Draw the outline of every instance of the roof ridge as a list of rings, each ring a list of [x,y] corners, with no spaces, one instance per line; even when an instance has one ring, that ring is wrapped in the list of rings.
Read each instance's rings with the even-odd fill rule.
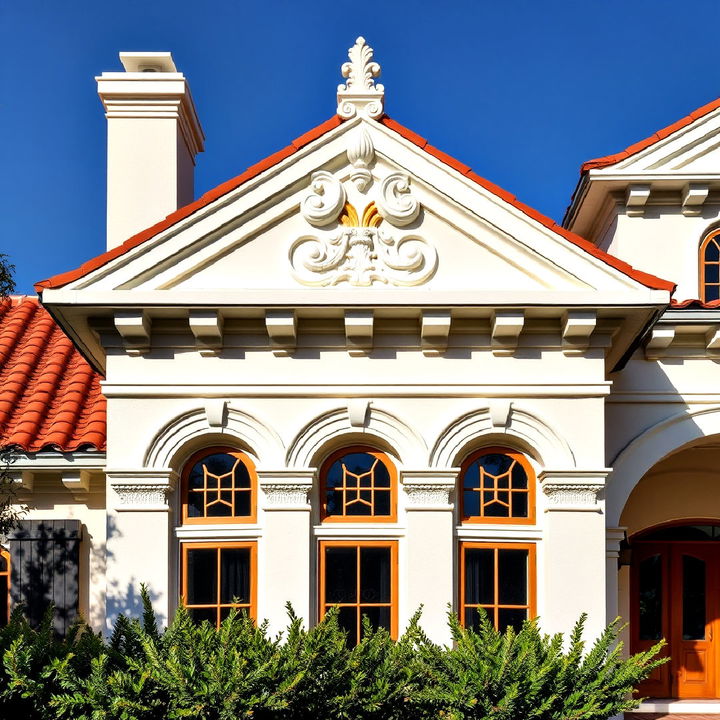
[[[581,166],[580,171],[582,175],[593,169],[597,169],[613,165],[638,153],[701,118],[720,107],[720,98],[715,99],[680,119],[662,128],[644,139],[634,143],[623,150],[609,155],[585,161]]]

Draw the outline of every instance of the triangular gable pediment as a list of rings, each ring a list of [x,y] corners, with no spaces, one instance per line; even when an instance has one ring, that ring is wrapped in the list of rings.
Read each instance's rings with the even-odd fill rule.
[[[331,129],[300,150],[161,232],[65,285],[67,290],[137,293],[193,294],[246,291],[282,291],[283,304],[291,303],[294,295],[323,305],[332,290],[352,290],[360,302],[368,303],[382,289],[412,290],[415,303],[425,290],[430,304],[436,292],[467,292],[468,302],[482,294],[484,305],[514,297],[517,302],[562,304],[559,293],[597,296],[597,302],[626,302],[634,292],[647,299],[648,289],[669,289],[661,281],[642,274],[588,246],[510,197],[480,184],[467,169],[438,152],[425,149],[408,130],[403,136],[392,121],[356,118]]]
[[[592,170],[594,175],[638,175],[642,174],[669,175],[718,176],[720,165],[720,101],[716,101],[669,126],[640,142],[615,155],[590,161],[584,165],[583,169]]]

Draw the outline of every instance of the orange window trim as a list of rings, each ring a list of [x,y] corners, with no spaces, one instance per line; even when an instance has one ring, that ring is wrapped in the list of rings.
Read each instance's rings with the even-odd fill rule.
[[[484,607],[497,628],[498,622],[498,610],[502,608],[515,608],[522,609],[527,608],[529,620],[536,617],[536,545],[532,543],[506,543],[461,541],[459,545],[460,565],[459,606],[460,610],[459,614],[461,624],[465,625],[465,612],[467,608]],[[508,605],[499,603],[499,586],[497,552],[495,556],[494,572],[493,605],[466,604],[465,599],[465,588],[466,572],[465,549],[484,549],[497,551],[505,549],[524,550],[528,551],[528,588],[527,605]]]
[[[321,465],[319,486],[320,500],[320,518],[322,523],[362,523],[371,522],[375,523],[384,522],[391,523],[397,521],[397,489],[398,481],[396,467],[386,454],[371,447],[363,446],[349,446],[332,453]],[[387,469],[390,480],[390,515],[384,515],[328,515],[327,510],[327,493],[326,476],[329,469],[335,461],[344,455],[357,452],[370,454],[378,459]]]
[[[181,547],[182,558],[181,575],[181,600],[188,609],[200,608],[217,610],[217,627],[220,623],[220,609],[225,608],[247,609],[250,617],[257,621],[257,542],[233,541],[231,542],[182,542]],[[239,548],[246,548],[250,550],[250,603],[221,603],[219,587],[218,588],[217,603],[191,605],[187,604],[188,591],[187,584],[188,573],[187,568],[188,551],[198,549],[209,549],[216,550],[217,574],[218,586],[221,582],[220,549],[236,549]]]
[[[535,523],[536,513],[536,476],[531,464],[523,453],[504,447],[484,447],[470,454],[462,464],[458,479],[457,491],[459,498],[459,511],[462,524],[498,524],[527,525]],[[508,490],[513,493],[527,492],[528,517],[511,516],[507,517],[495,517],[483,515],[466,515],[464,507],[464,478],[468,468],[474,461],[486,454],[504,454],[516,460],[525,470],[527,477],[527,490]],[[482,503],[480,509],[482,514]]]
[[[257,476],[254,465],[247,455],[236,448],[226,447],[207,447],[193,454],[186,462],[183,469],[181,485],[182,501],[182,524],[204,524],[253,523],[257,521]],[[223,452],[239,459],[246,468],[250,479],[250,514],[239,516],[211,517],[204,516],[200,517],[190,517],[188,497],[189,493],[189,476],[195,464],[204,458],[214,454],[222,454]]]
[[[398,639],[398,582],[397,541],[387,541],[383,540],[371,541],[361,541],[345,540],[343,541],[319,541],[319,553],[320,557],[319,568],[319,607],[318,620],[322,619],[328,609],[335,606],[360,608],[373,606],[386,607],[389,603],[363,603],[360,599],[360,565],[358,557],[357,574],[357,601],[353,603],[325,603],[326,589],[325,585],[326,571],[326,549],[334,547],[348,547],[357,548],[358,552],[364,547],[384,547],[390,549],[391,582],[390,607],[390,634],[393,639]],[[360,629],[362,612],[358,612],[358,620],[357,637],[360,637]]]
[[[704,302],[708,302],[707,289],[710,283],[706,282],[706,267],[709,265],[720,265],[718,262],[707,262],[706,259],[707,248],[711,243],[717,245],[720,251],[720,228],[709,233],[701,243],[698,256],[699,264],[699,291],[700,299]],[[720,286],[720,282],[711,284]]]
[[[9,622],[11,609],[10,585],[11,573],[11,560],[9,551],[0,547],[0,558],[4,558],[6,562],[6,568],[4,571],[0,571],[0,577],[7,577],[7,612],[5,617],[0,617],[0,625],[4,625]]]

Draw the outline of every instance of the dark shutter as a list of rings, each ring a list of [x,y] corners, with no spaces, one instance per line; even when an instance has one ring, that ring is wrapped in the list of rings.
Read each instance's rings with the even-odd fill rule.
[[[77,520],[24,520],[9,536],[11,563],[11,598],[13,607],[20,603],[24,605],[29,622],[35,626],[39,624],[49,604],[54,604],[54,627],[58,633],[64,635],[77,616],[78,608],[78,587],[79,547],[81,539],[81,523]]]

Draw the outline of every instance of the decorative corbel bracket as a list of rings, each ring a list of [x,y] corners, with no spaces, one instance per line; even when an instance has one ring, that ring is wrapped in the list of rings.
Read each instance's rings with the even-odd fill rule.
[[[517,347],[520,335],[524,326],[524,315],[522,311],[496,311],[493,316],[492,320],[491,341],[491,346],[493,354],[497,356],[509,356],[513,355]]]
[[[90,481],[90,473],[85,470],[81,470],[77,471],[63,471],[61,479],[64,487],[74,493],[84,493],[89,491]]]
[[[266,311],[265,322],[272,351],[275,356],[289,356],[295,351],[297,342],[297,321],[294,311]]]
[[[642,216],[645,211],[645,207],[650,197],[652,187],[648,184],[632,184],[627,187],[625,198],[626,214],[629,216]]]
[[[122,338],[126,352],[129,356],[138,356],[147,353],[150,348],[151,326],[151,319],[144,311],[116,311],[114,317],[114,323],[117,330]]]
[[[697,216],[701,214],[703,206],[707,199],[711,188],[707,184],[689,183],[684,188],[682,192],[682,213],[686,216]]]
[[[666,352],[674,340],[676,332],[674,327],[655,327],[652,330],[645,347],[645,355],[648,360],[654,360],[664,356]]]
[[[224,322],[222,314],[218,311],[214,310],[191,310],[189,313],[189,326],[195,338],[197,348],[202,356],[216,356],[222,348],[223,344],[223,326]]]
[[[372,311],[345,311],[344,319],[347,350],[351,356],[361,356],[366,355],[373,349],[373,340],[374,318]]]
[[[451,325],[451,314],[449,310],[447,311],[422,311],[421,326],[421,344],[423,354],[427,356],[439,356],[447,350]]]
[[[585,353],[589,347],[591,336],[597,324],[597,316],[595,311],[567,311],[564,316],[562,330],[562,347],[565,355],[581,355]]]

